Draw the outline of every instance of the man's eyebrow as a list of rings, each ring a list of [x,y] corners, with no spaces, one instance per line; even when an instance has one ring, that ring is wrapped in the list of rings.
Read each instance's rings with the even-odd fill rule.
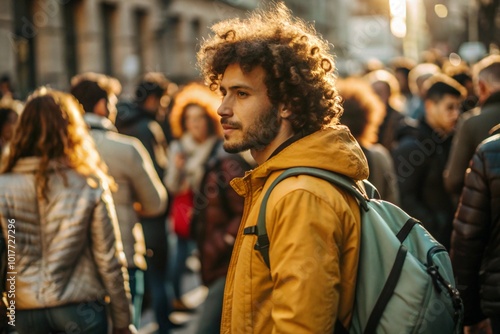
[[[220,89],[224,89],[234,90],[241,89],[254,90],[253,88],[247,85],[243,84],[236,84],[227,88],[221,84]]]

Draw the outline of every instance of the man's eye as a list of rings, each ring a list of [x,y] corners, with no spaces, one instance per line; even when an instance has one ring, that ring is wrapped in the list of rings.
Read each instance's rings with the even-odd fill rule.
[[[237,92],[237,93],[239,97],[244,97],[248,96],[248,94],[244,92],[240,91]]]

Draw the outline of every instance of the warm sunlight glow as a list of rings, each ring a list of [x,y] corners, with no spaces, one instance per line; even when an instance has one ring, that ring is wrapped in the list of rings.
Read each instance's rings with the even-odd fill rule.
[[[448,9],[445,5],[441,4],[436,4],[434,8],[436,15],[441,18],[446,18],[448,15]]]
[[[406,35],[406,31],[407,31],[406,27],[406,23],[404,18],[396,17],[391,19],[390,27],[391,29],[392,34],[396,37],[400,38],[404,38]]]
[[[405,18],[406,16],[406,0],[391,0],[389,1],[391,17]]]

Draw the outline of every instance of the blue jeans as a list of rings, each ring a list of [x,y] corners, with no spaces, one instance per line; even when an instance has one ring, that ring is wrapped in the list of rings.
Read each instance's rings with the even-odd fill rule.
[[[172,302],[168,287],[168,257],[169,251],[166,228],[165,217],[140,219],[143,227],[146,247],[153,252],[151,256],[146,257],[147,269],[145,273],[145,277],[152,301],[152,307],[159,327],[158,334],[168,334],[173,327],[169,319],[169,315],[172,311]]]
[[[183,293],[182,288],[182,279],[186,269],[186,261],[192,249],[193,241],[188,239],[177,237],[176,249],[174,262],[172,270],[172,281],[174,296],[177,299],[181,299]]]
[[[199,326],[196,333],[199,334],[216,334],[220,333],[221,319],[222,313],[223,299],[225,283],[225,277],[221,277],[215,281],[208,287],[209,289],[208,294],[203,306],[202,312],[200,317]]]
[[[107,334],[108,326],[106,308],[104,302],[100,301],[94,301],[90,302],[85,302],[41,309],[23,310],[16,311],[16,329],[19,334],[53,334],[68,333],[91,334]]]
[[[144,294],[145,287],[144,286],[144,273],[142,270],[135,268],[129,268],[128,270],[129,276],[129,280],[131,296],[132,303],[134,311],[133,314],[133,323],[136,328],[140,328],[140,321],[142,313],[142,305]]]

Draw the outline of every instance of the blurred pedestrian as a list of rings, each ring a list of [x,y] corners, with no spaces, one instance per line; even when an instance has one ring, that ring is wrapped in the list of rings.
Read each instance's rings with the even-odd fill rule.
[[[484,58],[473,67],[473,78],[475,87],[479,100],[479,107],[463,114],[461,124],[458,128],[457,132],[446,168],[445,173],[445,182],[446,188],[450,194],[459,195],[462,190],[465,172],[474,153],[477,147],[482,141],[488,137],[490,129],[500,122],[500,55],[491,55]]]
[[[163,74],[154,72],[146,74],[136,89],[135,99],[134,103],[121,102],[117,105],[118,111],[116,126],[119,132],[139,139],[149,154],[159,178],[162,179],[167,166],[167,150],[168,146],[163,129],[156,120],[157,114],[161,107],[161,100],[168,88],[168,81]],[[148,269],[145,274],[146,282],[146,295],[150,296],[160,334],[168,333],[174,326],[168,317],[172,310],[172,297],[169,290],[168,277],[169,250],[167,226],[166,227],[167,209],[153,217],[140,217],[146,244],[148,256],[146,258]]]
[[[191,224],[195,194],[199,191],[201,182],[205,172],[205,164],[214,151],[217,140],[221,133],[221,128],[219,122],[219,117],[216,112],[220,99],[205,86],[195,83],[191,83],[185,87],[176,95],[171,114],[171,123],[173,134],[179,140],[174,140],[169,147],[169,158],[172,162],[167,169],[164,179],[168,192],[173,197],[170,219],[177,237],[176,250],[173,271],[174,309],[181,311],[189,310],[182,300],[182,278],[186,268],[186,260],[195,246],[191,231]]]
[[[327,42],[317,35],[311,26],[292,16],[283,3],[277,3],[268,10],[259,10],[246,19],[235,19],[220,22],[212,27],[214,34],[204,42],[198,55],[200,68],[212,89],[219,89],[224,97],[218,111],[224,131],[224,150],[234,153],[249,149],[258,166],[241,178],[232,180],[231,184],[237,193],[245,197],[244,213],[236,239],[226,282],[223,306],[221,333],[251,332],[262,333],[332,333],[335,322],[349,328],[354,300],[360,233],[360,212],[356,199],[324,180],[304,174],[281,181],[268,199],[266,228],[269,242],[269,268],[258,250],[254,249],[257,238],[255,234],[257,218],[263,195],[275,179],[288,168],[298,166],[315,167],[338,172],[356,180],[368,177],[368,169],[363,152],[345,126],[337,125],[342,109],[335,85],[334,62]]]
[[[413,67],[408,76],[408,81],[410,89],[412,93],[412,98],[409,102],[407,106],[406,115],[414,119],[419,120],[423,118],[425,113],[424,99],[425,97],[424,83],[428,78],[437,73],[441,72],[440,67],[433,63],[424,62],[416,65],[417,66]]]
[[[409,84],[409,74],[412,69],[417,65],[411,58],[403,57],[396,57],[390,61],[390,66],[398,82],[400,90],[401,95],[405,98],[405,106],[402,112],[406,113],[409,107],[410,102],[413,97]]]
[[[474,108],[477,104],[478,99],[474,91],[473,79],[470,67],[463,61],[457,64],[447,60],[444,64],[442,69],[443,73],[451,77],[461,84],[467,91],[467,95],[461,106],[461,113],[465,112]],[[457,122],[457,130],[459,125]]]
[[[223,141],[219,138],[211,155],[205,165],[205,174],[201,182],[199,191],[195,196],[194,216],[193,220],[196,228],[196,238],[199,251],[201,266],[201,276],[203,284],[208,287],[208,294],[204,303],[197,330],[198,334],[218,334],[220,330],[225,282],[231,256],[244,208],[244,199],[231,188],[230,181],[235,178],[243,176],[254,165],[254,161],[249,154],[235,154],[227,153],[223,148]]]
[[[91,133],[100,154],[109,169],[109,173],[118,185],[118,189],[112,194],[115,205],[125,253],[127,259],[132,301],[134,308],[134,325],[139,328],[144,290],[144,272],[147,267],[145,257],[146,249],[142,227],[139,221],[138,214],[144,217],[155,216],[164,212],[167,202],[167,196],[165,188],[155,171],[150,157],[141,142],[136,138],[119,134],[113,124],[116,116],[116,95],[121,91],[121,86],[116,79],[98,73],[84,73],[73,78],[71,92],[78,100],[85,110],[84,119],[91,129]]]
[[[340,122],[349,127],[352,134],[357,140],[366,156],[370,170],[369,181],[374,184],[379,192],[382,199],[389,201],[399,206],[399,193],[394,166],[391,154],[385,147],[378,143],[378,129],[384,118],[385,114],[385,107],[368,83],[362,79],[356,78],[349,78],[344,80],[340,80],[337,85],[339,92],[342,97],[344,112],[341,117]]]
[[[9,99],[16,99],[16,96],[14,95],[14,91],[10,77],[8,74],[4,74],[0,79],[0,99],[6,98]]]
[[[500,123],[493,131],[492,136],[481,143],[475,153],[467,170],[465,178],[465,184],[455,218],[451,250],[451,256],[465,310],[464,317],[465,333],[487,333],[500,334],[500,184]]]
[[[17,121],[22,110],[22,103],[16,100],[15,101],[8,97],[0,99],[0,156],[4,153],[14,133],[14,129]],[[1,161],[0,164],[1,167]]]
[[[15,234],[16,253],[15,264],[15,291],[16,329],[19,334],[36,334],[73,331],[81,333],[108,334],[107,308],[105,300],[109,297],[109,309],[114,333],[130,333],[131,318],[127,274],[122,264],[125,260],[114,206],[110,191],[113,181],[107,174],[82,118],[78,103],[71,95],[42,88],[31,95],[22,113],[12,141],[9,155],[0,173],[0,219],[4,237]]]
[[[425,92],[425,112],[424,117],[419,123],[417,137],[406,137],[393,152],[401,199],[402,208],[412,216],[420,220],[425,228],[445,247],[449,249],[453,216],[455,208],[451,199],[444,187],[443,172],[450,150],[456,122],[460,113],[459,109],[462,101],[466,94],[466,89],[457,82],[446,75],[438,73],[427,79],[424,85]]]
[[[379,70],[368,73],[364,77],[385,106],[385,111],[383,120],[378,129],[378,142],[391,152],[398,144],[403,137],[415,134],[415,122],[404,115],[402,111],[404,100],[400,94],[398,81],[393,74],[386,70]]]

